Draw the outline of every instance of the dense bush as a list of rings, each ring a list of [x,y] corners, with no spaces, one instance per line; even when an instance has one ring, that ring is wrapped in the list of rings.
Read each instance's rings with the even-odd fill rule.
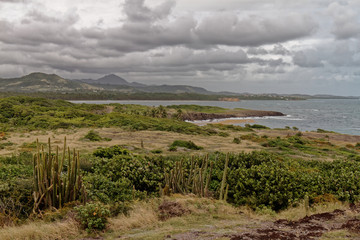
[[[79,221],[85,229],[89,231],[94,230],[101,230],[105,229],[107,221],[107,219],[110,215],[110,211],[108,207],[100,203],[87,203],[86,205],[77,207],[75,208],[77,212]]]
[[[181,147],[194,150],[200,150],[204,148],[200,146],[197,146],[194,142],[190,141],[180,140],[176,140],[169,146],[172,147]]]
[[[84,139],[91,141],[110,141],[112,140],[108,138],[104,138],[99,135],[99,133],[93,130],[90,130],[84,137]]]
[[[173,161],[160,157],[136,156],[129,151],[118,146],[114,146],[109,148],[100,148],[93,153],[96,158],[92,159],[92,173],[89,173],[85,178],[85,182],[87,182],[90,192],[89,194],[95,198],[104,202],[130,200],[134,197],[141,197],[145,195],[156,195],[159,191],[159,183],[164,182],[164,170],[169,168],[173,163]]]
[[[32,187],[32,175],[33,171],[32,162],[32,155],[27,153],[22,153],[18,156],[4,157],[0,157],[0,215],[6,216],[14,221],[28,217],[31,211],[33,206]]]

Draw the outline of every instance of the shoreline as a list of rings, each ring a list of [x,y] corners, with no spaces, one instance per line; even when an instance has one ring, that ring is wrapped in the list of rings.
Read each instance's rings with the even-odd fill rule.
[[[198,122],[196,121],[208,122],[224,120],[239,120],[259,118],[270,117],[282,117],[286,116],[286,115],[280,112],[272,111],[250,110],[239,110],[231,111],[224,113],[212,113],[192,112],[184,113],[182,117],[182,120],[189,122]]]

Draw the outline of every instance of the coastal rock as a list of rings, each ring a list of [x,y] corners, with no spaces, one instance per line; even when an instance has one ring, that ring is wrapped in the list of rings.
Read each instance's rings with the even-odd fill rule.
[[[234,113],[209,113],[191,112],[185,113],[182,115],[182,119],[187,121],[206,120],[221,119],[228,118],[236,118],[251,117],[255,117],[276,116],[285,116],[283,113],[274,111],[269,111],[249,110],[242,110],[242,111]]]

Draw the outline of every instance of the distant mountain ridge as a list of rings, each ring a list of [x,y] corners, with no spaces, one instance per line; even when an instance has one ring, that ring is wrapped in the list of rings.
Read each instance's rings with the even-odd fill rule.
[[[214,92],[209,91],[204,88],[185,85],[148,85],[140,83],[134,82],[129,82],[123,78],[118,76],[114,74],[110,74],[95,80],[91,79],[74,79],[73,81],[86,83],[98,86],[105,88],[109,88],[109,84],[113,89],[116,86],[122,86],[123,90],[125,85],[129,91],[130,88],[134,92],[144,92],[157,93],[155,92],[162,93],[186,93],[209,94],[217,94]]]
[[[278,94],[274,93],[260,94],[245,93],[221,92],[213,92],[201,87],[197,87],[186,85],[150,85],[134,82],[129,82],[123,78],[113,74],[106,75],[98,79],[66,79],[54,74],[48,74],[39,72],[35,72],[18,78],[0,78],[0,92],[22,92],[26,93],[47,92],[60,92],[64,93],[69,92],[99,92],[104,91],[118,93],[134,94],[145,93],[188,94],[214,95],[223,96],[236,96],[245,99],[249,98],[268,99],[281,99],[285,100],[292,99],[294,100],[314,98],[327,99],[355,99],[360,97],[348,97],[320,94],[316,95],[298,94]]]
[[[148,85],[135,82],[131,83],[120,77],[114,74],[110,74],[95,80],[91,79],[73,79],[71,80],[63,78],[55,74],[48,74],[39,72],[35,72],[18,78],[0,78],[0,91],[5,92],[62,92],[85,91],[112,91],[126,93],[136,93],[140,92],[155,93],[185,93],[208,94],[217,94],[200,87],[196,87],[185,85]]]
[[[88,90],[100,90],[98,87],[83,83],[76,82],[65,79],[57,75],[53,74],[48,74],[36,72],[17,78],[13,78],[3,79],[5,78],[0,79],[0,91],[26,92],[32,92],[61,91],[65,91]]]

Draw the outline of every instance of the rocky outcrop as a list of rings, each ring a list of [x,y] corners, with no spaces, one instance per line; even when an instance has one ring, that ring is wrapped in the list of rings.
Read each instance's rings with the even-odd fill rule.
[[[245,110],[241,111],[232,113],[209,113],[193,112],[183,113],[182,118],[184,120],[190,121],[203,120],[208,120],[219,119],[230,118],[251,117],[255,117],[276,116],[285,116],[283,113],[274,111],[269,111],[249,110]]]

